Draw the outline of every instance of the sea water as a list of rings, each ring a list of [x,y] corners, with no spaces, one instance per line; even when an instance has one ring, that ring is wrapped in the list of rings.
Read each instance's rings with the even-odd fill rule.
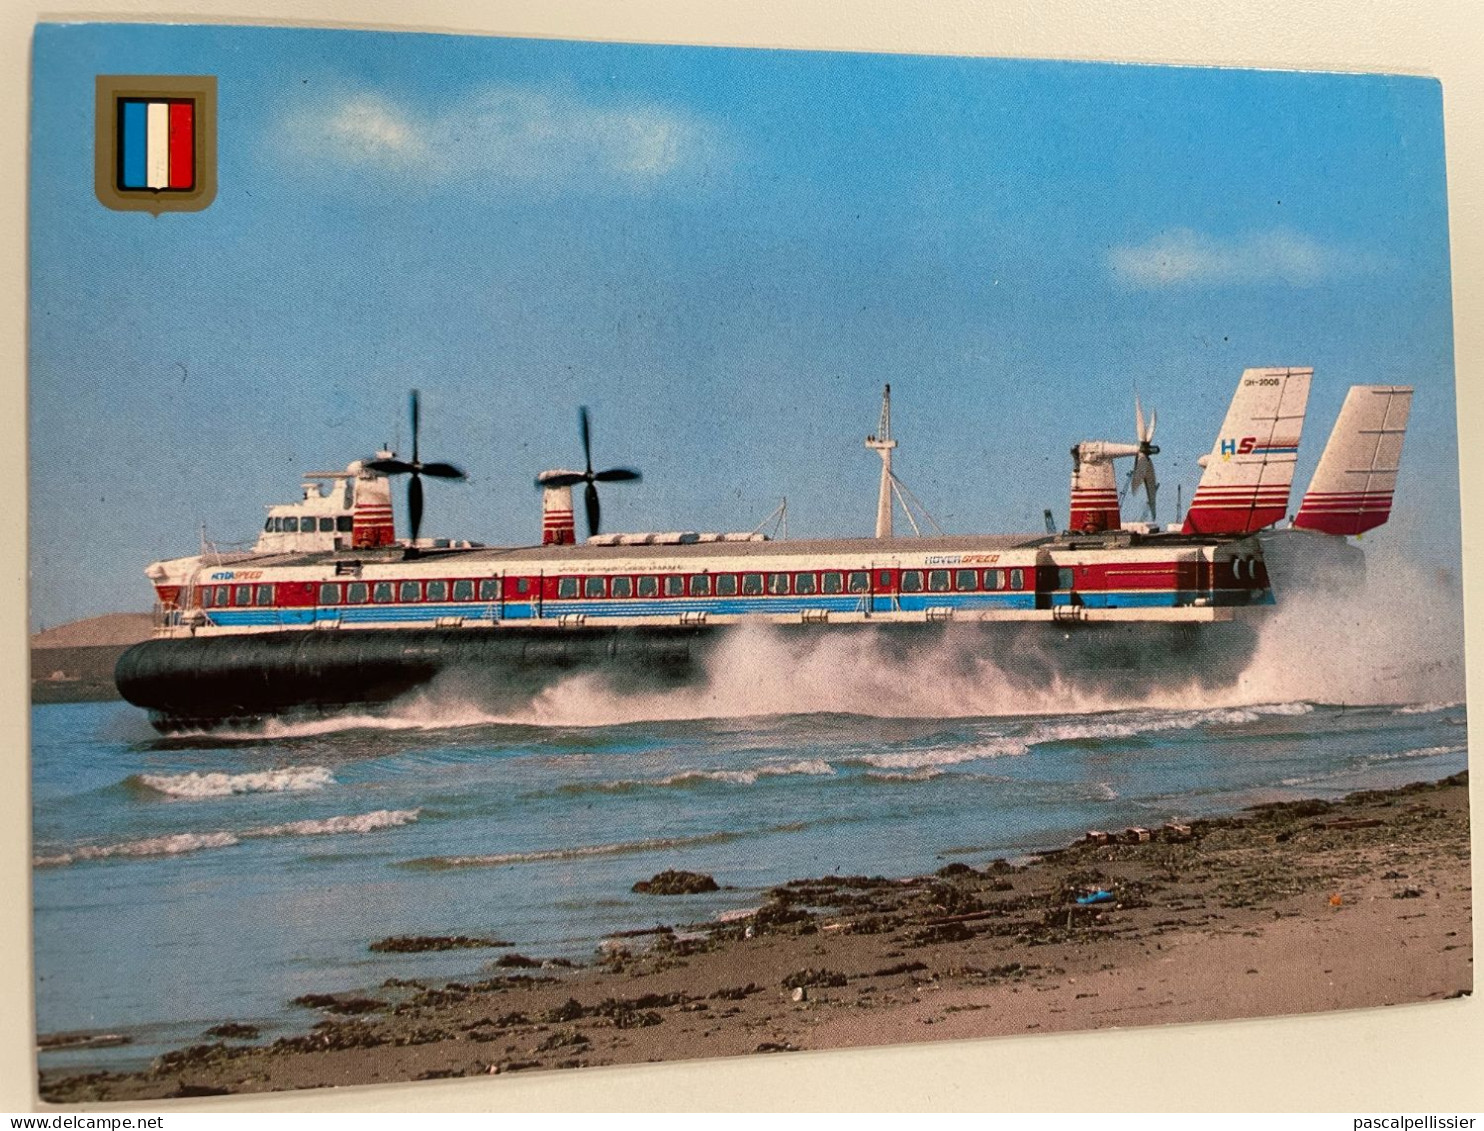
[[[1414,649],[1390,664],[1377,659],[1382,643],[1347,629],[1345,646],[1367,651],[1363,666],[1310,631],[1265,638],[1249,679],[1218,692],[1170,687],[1137,703],[1103,702],[1054,685],[1037,697],[1005,690],[992,661],[876,670],[860,656],[822,648],[784,656],[764,637],[742,640],[702,690],[665,696],[621,697],[576,678],[512,714],[494,715],[429,694],[383,716],[352,716],[217,735],[155,736],[141,712],[119,702],[36,706],[32,712],[34,930],[38,1033],[90,1030],[129,1037],[120,1048],[43,1052],[42,1066],[132,1068],[228,1019],[258,1024],[265,1038],[301,1030],[317,1016],[289,1002],[301,994],[375,989],[387,978],[479,979],[502,950],[381,955],[368,946],[389,935],[494,935],[527,956],[588,961],[613,932],[712,920],[759,906],[768,888],[791,879],[833,874],[923,875],[956,861],[975,866],[1067,843],[1091,828],[1119,829],[1233,812],[1252,804],[1438,779],[1467,768],[1467,737],[1459,656],[1424,663]],[[634,894],[633,884],[671,867],[712,874],[722,890],[679,898]]]

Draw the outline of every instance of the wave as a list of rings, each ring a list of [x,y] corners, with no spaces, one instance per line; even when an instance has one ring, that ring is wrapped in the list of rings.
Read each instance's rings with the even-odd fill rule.
[[[869,780],[879,782],[919,782],[931,780],[944,775],[945,771],[937,766],[926,766],[914,770],[898,771],[880,770],[868,771],[862,776]]]
[[[542,849],[508,853],[426,857],[400,862],[397,867],[424,870],[439,870],[480,867],[498,867],[507,865],[583,859],[593,857],[634,854],[704,845],[722,844],[759,835],[800,831],[809,825],[805,821],[748,831],[720,831],[681,837],[665,837],[554,849]]]
[[[1430,702],[1404,705],[1396,708],[1394,713],[1398,715],[1428,714],[1461,707],[1465,705],[1464,701],[1448,701]]]
[[[848,764],[864,765],[880,770],[912,771],[949,766],[968,762],[1023,755],[1029,751],[1029,743],[1020,739],[1006,738],[964,747],[939,747],[922,750],[885,753],[853,754],[840,760]]]
[[[1100,721],[1037,725],[1028,739],[1029,745],[1136,737],[1141,734],[1173,730],[1185,730],[1211,726],[1237,726],[1254,723],[1265,717],[1296,717],[1311,714],[1315,707],[1310,702],[1294,701],[1170,712],[1154,716],[1137,713],[1132,718],[1116,717]]]
[[[284,836],[311,836],[369,832],[408,824],[417,820],[421,810],[380,810],[363,814],[304,820],[236,831],[186,832],[106,845],[83,845],[61,853],[33,856],[33,865],[37,867],[64,866],[79,862],[115,858],[171,856],[207,849],[235,846],[244,840]]]
[[[1367,763],[1381,763],[1411,759],[1439,757],[1468,752],[1468,747],[1465,743],[1461,745],[1442,745],[1413,749],[1392,753],[1372,755],[1364,759]]]
[[[335,782],[333,774],[327,767],[310,765],[235,774],[190,772],[172,775],[136,774],[126,779],[125,784],[178,799],[207,799],[243,794],[305,791],[321,789]]]
[[[789,776],[835,776],[836,770],[827,762],[818,758],[785,764],[765,764],[745,770],[691,770],[681,771],[661,778],[582,781],[563,784],[555,792],[563,794],[604,793],[629,793],[644,789],[665,788],[689,788],[714,783],[737,785],[755,785],[760,779]]]

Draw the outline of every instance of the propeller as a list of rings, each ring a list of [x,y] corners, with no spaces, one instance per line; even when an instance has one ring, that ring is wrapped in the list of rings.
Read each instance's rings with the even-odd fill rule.
[[[466,473],[451,464],[439,462],[421,463],[419,456],[420,407],[418,390],[412,389],[410,396],[410,409],[412,433],[412,456],[410,462],[393,458],[372,460],[363,465],[368,469],[388,475],[408,474],[409,478],[407,494],[410,530],[409,554],[414,551],[420,528],[424,508],[422,476],[444,479],[463,480]]]
[[[588,410],[584,405],[579,411],[580,434],[584,451],[585,469],[582,473],[575,472],[551,474],[537,480],[537,486],[548,487],[574,486],[580,483],[586,483],[584,497],[589,537],[598,534],[601,528],[601,510],[596,484],[602,482],[639,481],[643,476],[635,469],[615,468],[594,472],[591,454],[591,434]]]
[[[1128,490],[1137,490],[1141,485],[1145,491],[1151,522],[1157,522],[1156,500],[1158,484],[1151,457],[1161,450],[1152,442],[1157,422],[1157,413],[1151,411],[1147,424],[1139,399],[1136,395],[1136,426],[1138,442],[1138,450],[1128,481]]]

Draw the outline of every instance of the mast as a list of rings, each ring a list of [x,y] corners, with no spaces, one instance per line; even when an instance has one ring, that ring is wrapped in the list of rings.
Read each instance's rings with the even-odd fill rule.
[[[888,539],[892,537],[892,503],[894,476],[892,470],[892,450],[897,447],[897,442],[891,438],[890,417],[890,385],[886,384],[884,390],[880,420],[877,433],[866,438],[864,446],[877,452],[882,460],[882,470],[879,490],[875,537],[879,539]]]

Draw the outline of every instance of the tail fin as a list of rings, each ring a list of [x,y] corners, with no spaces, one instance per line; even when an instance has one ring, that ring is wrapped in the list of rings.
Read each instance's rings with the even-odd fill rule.
[[[1241,535],[1257,531],[1281,519],[1286,514],[1312,373],[1311,368],[1263,368],[1245,370],[1212,451],[1199,462],[1205,470],[1182,527],[1186,533]]]
[[[1409,386],[1351,386],[1293,526],[1333,535],[1357,535],[1385,523],[1389,517],[1413,391]]]

